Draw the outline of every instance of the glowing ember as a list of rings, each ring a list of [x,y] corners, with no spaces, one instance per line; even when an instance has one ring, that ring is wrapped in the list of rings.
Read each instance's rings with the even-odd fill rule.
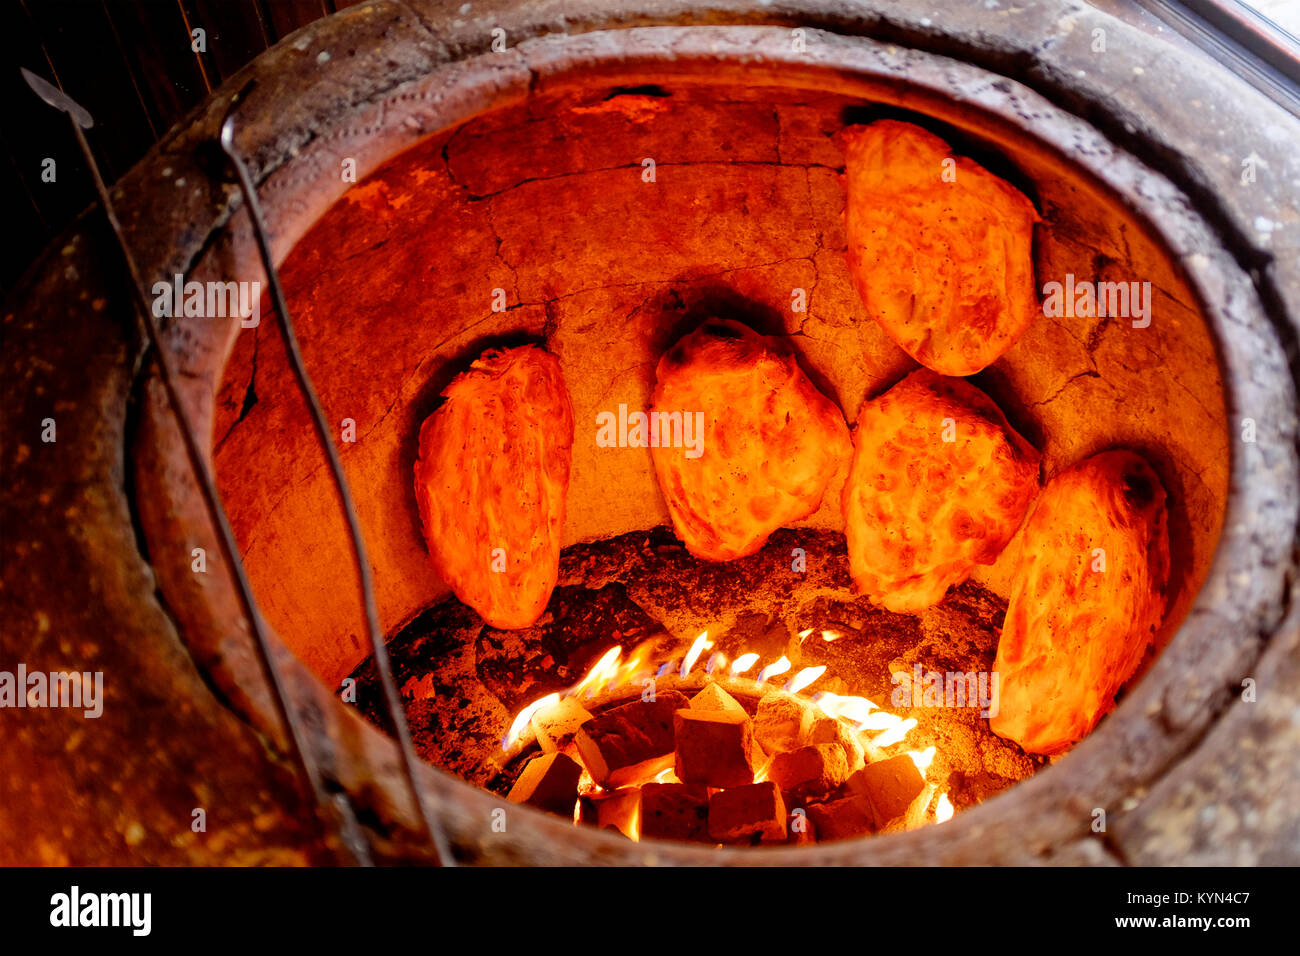
[[[548,712],[570,698],[589,699],[609,695],[651,677],[662,678],[677,693],[674,681],[688,682],[679,689],[691,695],[699,684],[710,686],[704,675],[733,680],[744,694],[763,696],[780,694],[799,697],[828,673],[827,664],[805,667],[792,674],[779,691],[771,680],[794,669],[786,655],[763,664],[759,653],[745,652],[731,660],[715,649],[705,630],[694,639],[680,660],[673,654],[667,661],[663,644],[651,640],[628,652],[616,645],[602,654],[580,680],[566,691],[549,694],[527,705],[516,715],[501,746],[507,751],[520,743],[531,724],[535,729],[548,719]],[[824,716],[843,723],[841,732],[856,736],[860,763],[864,750],[870,762],[892,759],[881,751],[904,742],[919,721],[892,713],[867,698],[820,691],[802,700]],[[627,799],[628,792],[649,784],[681,784],[674,767],[659,763],[620,785],[623,798],[597,784],[585,769],[577,785],[578,797],[595,800],[601,815],[622,820],[615,826],[634,839],[640,839],[640,804],[633,819],[607,800]],[[906,828],[950,820],[955,810],[949,798],[927,775],[938,754],[935,746],[905,752],[925,784],[900,820]],[[788,757],[789,751],[768,752],[756,746],[752,768],[754,783],[767,783],[778,752]],[[724,690],[713,690],[711,702],[737,704]],[[820,631],[824,642],[841,638],[837,631]],[[580,809],[575,809],[574,822],[588,823]],[[815,632],[811,628],[798,633],[800,642]],[[560,738],[551,736],[546,738],[552,748]],[[789,774],[791,765],[785,764],[780,773]],[[591,748],[590,736],[580,747]],[[559,721],[558,714],[549,714],[549,720]],[[746,676],[757,668],[753,679]]]

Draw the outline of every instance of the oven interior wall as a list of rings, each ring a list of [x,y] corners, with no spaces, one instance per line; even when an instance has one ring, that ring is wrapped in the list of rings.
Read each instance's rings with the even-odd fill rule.
[[[668,522],[647,449],[596,447],[596,413],[648,407],[657,358],[677,337],[712,315],[737,318],[768,334],[787,333],[812,377],[853,422],[861,402],[898,381],[914,364],[865,313],[844,264],[842,156],[831,136],[848,120],[878,116],[871,105],[806,91],[679,83],[660,88],[597,88],[542,97],[477,118],[400,155],[350,191],[296,246],[281,268],[305,356],[330,420],[339,425],[344,462],[366,533],[383,625],[391,632],[447,592],[427,564],[411,482],[418,429],[451,379],[486,347],[540,341],[561,360],[577,421],[564,544],[599,539]],[[1186,287],[1160,248],[1118,204],[1083,180],[1057,177],[1026,144],[986,142],[965,132],[953,142],[1026,190],[1044,215],[1035,243],[1037,281],[1149,281],[1153,286],[1151,327],[1135,330],[1125,319],[1088,317],[1038,318],[1016,346],[976,379],[1043,454],[1044,479],[1087,454],[1115,445],[1137,448],[1153,462],[1170,496],[1173,592],[1165,637],[1183,617],[1217,542],[1227,481],[1228,430],[1214,345]],[[221,388],[213,435],[220,485],[263,611],[286,644],[333,686],[368,654],[345,528],[305,411],[292,383],[269,309],[260,327],[240,333]],[[838,530],[840,474],[808,526]],[[1004,597],[1013,571],[1005,557],[975,578]],[[808,311],[793,311],[801,289]]]

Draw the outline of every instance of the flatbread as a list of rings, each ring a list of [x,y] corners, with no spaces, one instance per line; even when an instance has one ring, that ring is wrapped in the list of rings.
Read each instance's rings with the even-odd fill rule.
[[[1163,619],[1169,570],[1166,494],[1157,476],[1145,460],[1132,451],[1116,450],[1090,457],[1056,476],[1044,489],[1026,525],[1020,544],[1018,571],[996,657],[995,670],[999,677],[998,713],[990,718],[991,730],[1033,753],[1057,753],[1083,738],[1115,704],[1115,695],[1136,670]]]
[[[1017,189],[965,157],[954,157],[948,144],[931,133],[908,123],[887,120],[846,129],[839,137],[845,149],[847,261],[851,277],[868,313],[902,349],[924,366],[950,376],[968,376],[985,368],[1010,348],[1039,313],[1032,257],[1033,226],[1040,219],[1031,201]]]
[[[758,552],[773,530],[814,513],[820,506],[827,484],[850,453],[848,430],[840,409],[814,386],[791,356],[777,347],[776,341],[732,320],[712,321],[681,340],[660,359],[653,399],[653,411],[703,413],[704,439],[700,457],[690,458],[682,447],[651,448],[656,471],[677,534],[692,554],[713,561],[730,560]]]
[[[526,347],[486,352],[442,392],[445,402],[421,425],[414,488],[432,565],[460,599],[494,627],[513,629],[531,626],[543,612],[556,582],[574,433],[573,414],[557,358],[537,347]]]
[[[976,565],[993,563],[1018,529],[1038,489],[1039,453],[1007,423],[996,403],[968,382],[920,369],[862,407],[855,430],[852,466],[842,495],[851,573],[857,589],[885,608],[898,612],[919,611],[941,600],[948,587],[965,580]]]

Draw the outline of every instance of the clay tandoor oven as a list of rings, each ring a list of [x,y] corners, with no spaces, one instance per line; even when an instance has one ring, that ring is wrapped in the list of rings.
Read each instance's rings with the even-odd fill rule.
[[[348,11],[294,34],[247,69],[259,81],[240,108],[240,151],[253,159],[303,352],[339,438],[373,562],[381,615],[436,815],[462,862],[988,862],[1154,860],[1167,820],[1252,796],[1229,761],[1196,782],[1220,726],[1270,760],[1267,701],[1242,701],[1243,682],[1272,685],[1260,662],[1295,643],[1285,616],[1297,509],[1291,343],[1296,275],[1279,271],[1235,232],[1231,203],[1208,202],[1192,158],[1159,169],[1185,133],[1165,116],[1125,130],[1119,107],[1064,69],[1078,55],[1070,37],[1097,19],[1139,48],[1153,42],[1102,15],[1073,8],[1034,26],[1058,41],[1041,59],[985,44],[956,19],[946,29],[783,13],[649,11],[632,25],[594,13],[579,25],[506,8],[486,19],[381,3]],[[1169,575],[1164,623],[1115,711],[1063,758],[1034,755],[991,733],[976,710],[897,706],[897,685],[923,673],[989,671],[1015,576],[1014,545],[927,611],[891,614],[851,592],[837,476],[816,513],[775,533],[761,552],[729,564],[698,561],[675,538],[648,449],[601,447],[596,416],[649,407],[659,356],[707,318],[729,318],[787,343],[816,387],[853,423],[859,408],[917,367],[866,312],[845,264],[842,128],[883,118],[902,119],[931,131],[1026,194],[1041,218],[1032,238],[1036,288],[1053,281],[1150,282],[1150,325],[1092,314],[1037,315],[1018,342],[974,380],[1040,454],[1043,480],[1108,447],[1140,451],[1168,495]],[[124,772],[67,823],[105,829],[73,846],[52,828],[37,849],[41,861],[330,860],[308,828],[275,747],[283,742],[230,586],[220,569],[195,573],[194,548],[218,554],[158,384],[103,317],[123,305],[94,219],[48,255],[5,320],[35,373],[10,378],[25,420],[67,414],[77,463],[60,462],[7,421],[6,475],[43,512],[21,516],[18,548],[27,566],[6,568],[6,597],[22,606],[13,646],[30,667],[85,653],[104,664],[108,703],[99,725],[63,735],[72,767],[5,797],[7,824],[43,831],[34,808],[69,781]],[[915,819],[869,838],[757,849],[629,839],[504,799],[532,749],[526,707],[587,677],[600,691],[591,710],[637,698],[631,667],[608,667],[613,647],[688,694],[715,679],[752,710],[764,688],[868,698],[895,719],[878,722],[878,758],[907,753],[929,789]],[[420,858],[410,803],[381,724],[344,523],[266,301],[255,329],[231,319],[171,320],[165,332],[185,369],[185,398],[210,447],[224,500],[315,756],[357,807],[381,858]],[[539,344],[560,361],[576,425],[558,586],[543,617],[524,630],[495,630],[456,600],[430,566],[412,486],[419,430],[446,386],[487,348]],[[240,79],[143,161],[115,192],[147,275],[223,281],[262,278],[244,214],[206,147]],[[228,827],[207,837],[188,828],[192,806],[224,805]],[[57,713],[18,731],[19,749],[48,754]],[[88,328],[39,353],[52,324],[82,315]],[[70,608],[71,581],[88,581],[95,600]],[[490,49],[498,23],[509,45]]]

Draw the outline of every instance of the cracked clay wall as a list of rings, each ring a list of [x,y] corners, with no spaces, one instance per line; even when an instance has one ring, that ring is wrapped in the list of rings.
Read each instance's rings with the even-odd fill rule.
[[[657,357],[680,335],[711,314],[738,318],[769,334],[788,334],[812,377],[853,422],[862,401],[895,383],[914,365],[865,314],[844,265],[842,156],[830,136],[864,105],[807,91],[676,84],[609,97],[610,86],[544,98],[483,116],[401,154],[355,188],[312,228],[284,263],[282,275],[308,364],[331,422],[354,421],[355,441],[340,445],[375,567],[381,618],[390,632],[447,591],[427,565],[412,488],[417,430],[444,386],[486,347],[538,340],[561,359],[577,424],[564,543],[592,540],[668,522],[647,449],[597,448],[595,414],[647,408]],[[1165,636],[1177,626],[1207,568],[1219,532],[1227,477],[1228,433],[1215,350],[1189,292],[1152,241],[1115,204],[1083,182],[1046,174],[1014,146],[959,137],[956,144],[1026,190],[1044,216],[1034,244],[1038,286],[1052,280],[1151,282],[1152,322],[1146,329],[1119,318],[1041,317],[1002,359],[974,379],[1043,452],[1044,478],[1102,448],[1123,444],[1148,454],[1170,494],[1174,594]],[[261,326],[240,332],[221,390],[214,431],[219,482],[263,610],[285,642],[331,685],[367,656],[344,524],[266,306]],[[839,530],[839,475],[809,525]],[[976,577],[1004,596],[1013,570],[1005,558]],[[792,310],[799,289],[806,291],[807,312]],[[654,160],[654,182],[646,182],[646,158]]]

